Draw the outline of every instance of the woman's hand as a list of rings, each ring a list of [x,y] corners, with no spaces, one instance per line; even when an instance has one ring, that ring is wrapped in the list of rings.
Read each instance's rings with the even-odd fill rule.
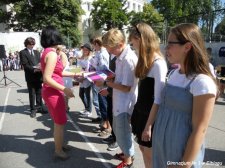
[[[147,141],[145,142],[150,141],[151,137],[151,128],[145,128],[143,132],[142,133],[142,141]]]
[[[68,98],[75,97],[72,90],[69,88],[65,88],[63,91],[64,93]]]
[[[84,72],[82,71],[83,72],[74,73],[74,79],[81,77],[84,77]]]

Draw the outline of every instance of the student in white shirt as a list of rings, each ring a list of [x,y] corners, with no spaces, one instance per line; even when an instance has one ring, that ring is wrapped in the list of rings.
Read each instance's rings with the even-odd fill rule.
[[[107,86],[113,88],[113,129],[115,133],[118,144],[122,151],[124,155],[124,160],[116,167],[121,168],[125,167],[127,168],[131,167],[133,163],[132,158],[134,154],[134,146],[132,140],[132,134],[131,129],[130,120],[133,110],[134,104],[136,103],[137,95],[137,85],[138,81],[134,74],[134,72],[137,62],[137,56],[125,42],[125,36],[120,30],[116,29],[110,29],[107,33],[103,35],[103,45],[107,50],[111,54],[115,55],[117,57],[116,64],[115,77],[114,81],[110,81],[106,82]]]

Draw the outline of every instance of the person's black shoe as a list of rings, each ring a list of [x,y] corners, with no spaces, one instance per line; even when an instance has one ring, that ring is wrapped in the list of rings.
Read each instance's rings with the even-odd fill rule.
[[[47,114],[48,112],[48,111],[43,109],[40,113],[43,114]]]
[[[31,118],[35,118],[36,116],[36,110],[31,110],[30,118],[31,116]]]
[[[35,107],[36,113],[47,114],[48,112],[46,109],[41,106],[37,106]]]
[[[96,123],[101,122],[103,120],[99,117],[92,119],[91,122]]]
[[[49,112],[47,110],[43,110],[42,109],[41,114],[47,114]]]
[[[106,138],[102,139],[102,142],[105,143],[110,144],[114,142],[114,137],[111,135]]]
[[[36,113],[47,114],[49,112],[47,110],[41,109],[37,109]]]
[[[119,148],[118,144],[116,143],[118,142],[111,142],[113,143],[109,144],[107,150],[109,151],[113,151]]]

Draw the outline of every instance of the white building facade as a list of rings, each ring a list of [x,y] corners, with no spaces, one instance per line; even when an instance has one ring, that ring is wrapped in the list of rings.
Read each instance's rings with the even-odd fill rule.
[[[94,35],[100,35],[102,34],[101,30],[96,31],[93,27],[93,23],[91,22],[91,18],[90,14],[93,7],[92,8],[92,4],[94,0],[82,0],[81,2],[81,6],[85,13],[85,14],[81,16],[80,22],[78,26],[80,31],[81,31],[81,42],[84,43],[89,42],[90,38]],[[23,35],[21,34],[26,34],[25,37],[28,34],[20,32],[22,33],[19,35],[20,33],[19,32],[15,33],[14,34],[12,29],[6,29],[6,25],[2,23],[0,23],[0,33],[3,33],[1,36],[4,34],[4,38],[1,38],[0,43],[6,45],[7,50],[11,50],[12,49],[14,50],[21,47],[21,44],[14,44],[11,46],[7,43],[6,42],[7,37],[9,37],[10,40],[11,38],[10,32],[11,33],[13,34],[13,36],[21,37],[23,41],[24,39],[24,35]],[[127,0],[126,6],[127,4],[127,9],[130,13],[130,11],[134,11],[139,12],[143,10],[143,7],[146,2],[147,4],[147,1],[145,0]],[[10,10],[10,6],[8,6],[4,5],[6,6],[1,6],[2,9],[6,10]],[[19,39],[17,40],[12,40],[16,43],[23,43],[24,42]]]
[[[90,14],[92,9],[93,9],[92,4],[94,0],[82,0],[81,6],[82,8],[85,12],[85,14],[81,16],[81,23],[79,25],[80,31],[81,29],[82,37],[82,42],[84,43],[89,42],[90,39],[93,34],[99,35],[101,34],[101,30],[95,31],[91,22],[91,18]],[[141,12],[143,9],[144,4],[148,2],[145,0],[127,0],[127,2],[126,4],[128,12],[133,11],[137,12]]]

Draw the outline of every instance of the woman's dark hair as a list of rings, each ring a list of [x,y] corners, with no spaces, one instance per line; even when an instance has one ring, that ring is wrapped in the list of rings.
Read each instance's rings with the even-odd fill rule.
[[[57,45],[62,45],[63,43],[61,36],[59,32],[55,27],[50,25],[50,26],[45,27],[42,31],[41,36],[41,44],[43,48],[46,48],[51,47]]]

